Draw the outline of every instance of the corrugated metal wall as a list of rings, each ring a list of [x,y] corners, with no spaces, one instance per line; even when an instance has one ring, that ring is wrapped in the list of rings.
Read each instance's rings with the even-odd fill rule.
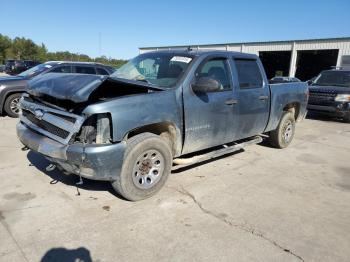
[[[296,68],[297,55],[297,51],[304,50],[314,50],[337,49],[339,50],[337,64],[335,65],[339,66],[343,55],[350,55],[350,38],[339,38],[335,39],[328,39],[306,40],[287,41],[279,42],[272,42],[250,43],[229,44],[205,45],[197,45],[191,46],[192,48],[202,50],[200,49],[213,50],[223,50],[250,53],[258,55],[260,51],[292,51],[292,53],[289,76],[294,76]],[[141,53],[158,50],[179,49],[184,49],[188,46],[177,46],[169,47],[160,47],[144,48],[140,48],[139,51]]]

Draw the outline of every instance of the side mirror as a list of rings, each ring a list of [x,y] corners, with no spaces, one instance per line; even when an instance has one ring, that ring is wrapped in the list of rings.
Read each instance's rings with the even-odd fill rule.
[[[220,90],[220,85],[218,81],[212,78],[208,77],[200,77],[200,78],[196,80],[194,84],[192,84],[192,88],[194,92],[198,93],[202,93],[213,92]]]
[[[312,85],[313,84],[313,80],[308,80],[307,83],[308,85]]]

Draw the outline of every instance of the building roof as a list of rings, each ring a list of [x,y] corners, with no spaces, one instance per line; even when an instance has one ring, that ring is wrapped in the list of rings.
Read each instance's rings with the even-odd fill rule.
[[[175,50],[164,49],[158,50],[152,50],[149,52],[147,52],[147,54],[158,53],[169,53],[177,55],[189,55],[193,56],[210,55],[225,55],[227,54],[232,55],[239,58],[256,58],[256,55],[247,53],[243,53],[234,51],[214,50],[202,49],[199,50],[195,49],[189,49],[185,48],[187,49]]]
[[[183,45],[167,46],[139,47],[139,49],[150,49],[163,48],[161,49],[170,48],[183,48],[201,46],[209,47],[212,46],[216,46],[237,45],[245,45],[250,44],[248,45],[255,44],[270,44],[283,43],[304,42],[314,42],[335,41],[350,41],[350,36],[348,37],[328,38],[322,38],[294,40],[286,40],[270,41],[266,41],[246,42],[227,43],[209,44],[199,44]]]

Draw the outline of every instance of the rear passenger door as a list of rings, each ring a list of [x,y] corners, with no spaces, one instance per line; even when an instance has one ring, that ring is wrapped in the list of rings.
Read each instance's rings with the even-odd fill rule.
[[[240,139],[249,137],[263,132],[268,122],[270,106],[270,93],[269,86],[266,80],[263,76],[264,71],[262,65],[255,59],[241,59],[233,58],[233,66],[236,70],[235,79],[237,83],[238,102],[237,104],[239,117],[237,117],[238,121],[238,125],[236,130],[235,139]]]

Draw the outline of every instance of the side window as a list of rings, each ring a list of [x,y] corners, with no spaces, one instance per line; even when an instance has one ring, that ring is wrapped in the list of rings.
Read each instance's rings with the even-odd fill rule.
[[[95,69],[94,67],[86,66],[75,66],[75,71],[76,73],[85,74],[96,74]]]
[[[71,68],[71,66],[58,66],[54,68],[49,72],[58,73],[72,73]]]
[[[237,70],[239,83],[241,89],[257,88],[261,88],[263,85],[263,81],[259,67],[256,60],[239,59],[235,59],[235,62]]]
[[[100,75],[109,75],[109,73],[104,69],[97,67],[96,70],[97,70],[97,74]]]
[[[221,87],[220,89],[223,90],[228,90],[232,89],[230,82],[230,77],[228,68],[227,59],[225,58],[215,58],[207,61],[202,64],[196,74],[196,79],[200,78],[201,77],[209,77],[214,79],[218,81]]]

